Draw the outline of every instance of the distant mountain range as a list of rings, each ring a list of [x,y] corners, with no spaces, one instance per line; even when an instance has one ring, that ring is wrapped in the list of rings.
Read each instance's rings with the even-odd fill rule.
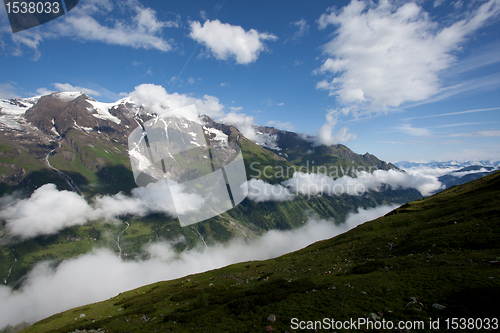
[[[454,160],[449,161],[440,161],[422,162],[424,163],[403,161],[395,163],[396,166],[411,173],[419,172],[422,173],[436,176],[443,185],[441,190],[456,185],[460,185],[476,179],[480,178],[500,169],[500,161],[469,161],[461,162]]]

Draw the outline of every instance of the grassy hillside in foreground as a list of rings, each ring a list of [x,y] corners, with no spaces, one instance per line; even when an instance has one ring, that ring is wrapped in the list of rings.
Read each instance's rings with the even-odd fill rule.
[[[444,319],[453,317],[472,318],[489,318],[498,317],[496,305],[500,296],[500,268],[490,263],[500,256],[500,171],[472,182],[446,190],[431,197],[409,203],[378,219],[365,223],[350,231],[331,239],[315,243],[301,250],[270,260],[245,262],[171,281],[160,282],[123,293],[105,301],[69,310],[40,321],[22,332],[71,332],[77,329],[99,329],[114,332],[263,332],[268,325],[278,332],[290,331],[291,317],[303,320],[321,320],[326,317],[342,320],[383,317],[386,321],[441,319],[441,327],[444,327]],[[271,313],[278,319],[273,323],[266,320]],[[438,304],[447,307],[439,310],[432,304]]]

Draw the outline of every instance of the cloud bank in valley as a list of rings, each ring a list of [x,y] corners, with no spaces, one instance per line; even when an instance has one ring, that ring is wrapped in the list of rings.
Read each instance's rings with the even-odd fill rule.
[[[174,218],[179,214],[198,209],[203,199],[193,194],[188,194],[181,192],[176,188],[169,188],[153,183],[145,187],[139,187],[132,190],[130,196],[120,193],[110,196],[96,196],[89,204],[84,198],[73,192],[63,190],[59,191],[54,184],[46,184],[37,189],[29,198],[20,199],[15,196],[6,196],[0,199],[0,205],[5,207],[0,213],[0,218],[6,222],[5,226],[9,236],[27,239],[42,235],[54,234],[63,229],[68,227],[86,224],[90,221],[102,220],[111,221],[116,220],[117,217],[130,214],[141,217],[153,213],[164,213]],[[182,204],[173,205],[172,195],[176,196]]]
[[[249,191],[248,198],[256,202],[273,201],[283,201],[292,200],[297,195],[320,195],[337,196],[345,194],[358,196],[363,194],[368,191],[378,191],[388,184],[392,189],[407,188],[416,188],[422,195],[427,196],[442,188],[442,184],[439,181],[436,176],[423,174],[419,173],[411,174],[395,170],[376,170],[372,173],[362,171],[357,173],[357,177],[352,177],[345,175],[336,179],[325,174],[319,173],[313,173],[295,172],[292,177],[284,181],[280,184],[268,184],[261,180],[254,179],[248,180],[248,187]]]
[[[90,202],[73,192],[63,190],[59,191],[54,184],[46,184],[37,189],[29,198],[20,199],[15,195],[0,198],[0,219],[4,221],[8,236],[23,239],[33,238],[42,235],[54,234],[68,227],[82,225],[97,220],[116,221],[120,216],[131,215],[142,217],[152,213],[163,213],[173,218],[190,211],[196,211],[204,202],[203,198],[194,194],[182,192],[181,187],[166,187],[156,182],[147,186],[133,189],[130,196],[119,193],[115,195],[94,197]],[[336,179],[325,174],[315,173],[295,172],[292,177],[279,184],[270,184],[260,179],[252,179],[248,181],[248,199],[257,202],[293,200],[297,195],[316,195],[337,196],[345,194],[358,196],[370,191],[378,191],[387,186],[396,189],[416,188],[424,196],[430,195],[442,187],[436,176],[418,172],[408,173],[395,170],[376,170],[372,173],[362,171],[357,173],[357,177],[343,176]],[[173,196],[178,197],[174,206]]]
[[[105,249],[97,249],[90,253],[74,258],[65,260],[55,268],[48,262],[39,263],[28,275],[21,288],[15,291],[6,286],[0,286],[0,328],[9,324],[13,325],[23,321],[33,322],[62,311],[75,307],[109,298],[121,292],[159,281],[173,279],[192,274],[222,267],[233,263],[250,260],[261,260],[275,257],[304,247],[314,242],[332,237],[348,230],[365,221],[380,217],[398,206],[381,206],[373,209],[361,209],[356,213],[351,213],[344,224],[336,225],[331,221],[310,218],[302,228],[285,231],[270,231],[255,240],[235,239],[224,245],[191,249],[178,254],[173,249],[173,244],[164,242],[149,244],[143,249],[151,255],[149,260],[125,261],[118,258],[115,253]]]

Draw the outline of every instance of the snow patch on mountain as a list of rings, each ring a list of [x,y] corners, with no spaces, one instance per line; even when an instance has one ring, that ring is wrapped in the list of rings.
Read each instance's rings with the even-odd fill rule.
[[[120,124],[122,120],[110,114],[109,110],[121,104],[121,100],[117,102],[113,103],[102,103],[91,99],[87,99],[87,102],[92,105],[93,108],[89,108],[88,110],[91,111],[95,111],[98,113],[92,115],[98,118],[115,122],[116,124]]]
[[[52,95],[62,100],[69,101],[73,100],[82,95],[84,93],[82,92],[58,92],[60,93],[55,93]]]
[[[228,135],[219,130],[214,128],[210,128],[205,126],[203,126],[204,130],[209,133],[215,135],[215,137],[210,140],[214,141],[218,141],[222,143],[224,145],[228,145]]]
[[[10,100],[0,99],[0,131],[5,129],[1,127],[5,127],[9,129],[22,130],[23,128],[21,125],[21,118],[26,112],[30,108],[39,100],[41,96],[37,96],[35,97],[19,99],[14,99]]]
[[[30,108],[39,100],[40,96],[35,97],[22,99],[18,99],[8,100],[0,99],[0,113],[10,115],[19,116],[23,114]]]

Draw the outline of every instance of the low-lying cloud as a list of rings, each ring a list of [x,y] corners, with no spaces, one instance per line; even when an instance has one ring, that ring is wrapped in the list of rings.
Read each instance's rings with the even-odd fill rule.
[[[235,239],[224,245],[220,244],[212,247],[195,248],[179,253],[174,252],[172,243],[160,242],[145,246],[144,251],[150,254],[150,260],[124,261],[118,258],[115,253],[105,249],[96,249],[92,252],[75,258],[64,260],[55,269],[50,262],[39,263],[28,274],[27,278],[19,290],[15,291],[6,286],[0,286],[0,328],[9,324],[13,325],[23,321],[33,322],[62,311],[82,305],[107,299],[121,292],[159,281],[173,279],[192,274],[222,267],[234,263],[250,260],[262,260],[275,257],[304,247],[314,242],[333,237],[354,227],[361,223],[382,216],[398,206],[381,206],[373,209],[359,209],[358,213],[351,213],[344,224],[336,225],[333,221],[319,220],[311,217],[302,228],[285,231],[270,231],[255,240]]]
[[[410,174],[395,170],[376,170],[372,173],[363,171],[357,172],[357,177],[352,177],[345,175],[336,179],[325,174],[321,173],[314,173],[294,172],[293,176],[280,184],[274,185],[268,184],[261,180],[251,179],[248,183],[249,194],[248,198],[256,202],[271,201],[280,201],[291,200],[297,195],[320,195],[337,196],[345,194],[358,196],[370,191],[378,191],[386,186],[390,186],[392,189],[407,188],[415,188],[424,196],[429,195],[440,189],[443,186],[435,176],[420,174]]]
[[[172,217],[191,211],[197,210],[203,202],[202,198],[194,194],[180,192],[180,187],[173,187],[167,188],[156,183],[152,183],[145,187],[134,188],[129,196],[120,193],[110,196],[97,196],[89,202],[74,192],[63,190],[59,191],[54,184],[46,184],[37,189],[29,198],[20,199],[15,196],[5,196],[0,201],[0,206],[6,206],[2,203],[11,204],[0,212],[0,219],[6,222],[5,226],[9,236],[25,239],[32,238],[37,236],[54,234],[67,227],[82,225],[92,221],[100,220],[115,221],[119,216],[132,215],[141,217],[153,213],[164,213]],[[174,205],[172,196],[176,196],[181,204]]]
[[[17,194],[0,198],[0,219],[4,221],[8,237],[27,239],[43,235],[51,235],[68,227],[82,225],[97,220],[116,221],[120,216],[131,215],[142,217],[152,213],[163,213],[174,218],[181,214],[196,210],[205,203],[203,198],[195,194],[182,192],[182,187],[167,187],[158,183],[154,183],[133,189],[130,196],[122,193],[108,196],[96,196],[89,202],[74,192],[63,190],[59,191],[54,184],[46,184],[37,189],[29,198],[20,199]],[[293,200],[297,195],[318,195],[337,196],[345,194],[359,196],[368,191],[378,191],[387,186],[394,189],[405,188],[415,188],[423,195],[429,195],[440,189],[442,185],[435,176],[418,173],[411,174],[394,170],[376,170],[372,173],[362,171],[357,173],[357,177],[343,176],[336,179],[325,174],[315,173],[295,172],[292,177],[279,184],[270,184],[260,179],[252,179],[248,181],[248,198],[254,202],[281,201]],[[174,205],[173,196],[177,198],[176,203],[183,203]]]

